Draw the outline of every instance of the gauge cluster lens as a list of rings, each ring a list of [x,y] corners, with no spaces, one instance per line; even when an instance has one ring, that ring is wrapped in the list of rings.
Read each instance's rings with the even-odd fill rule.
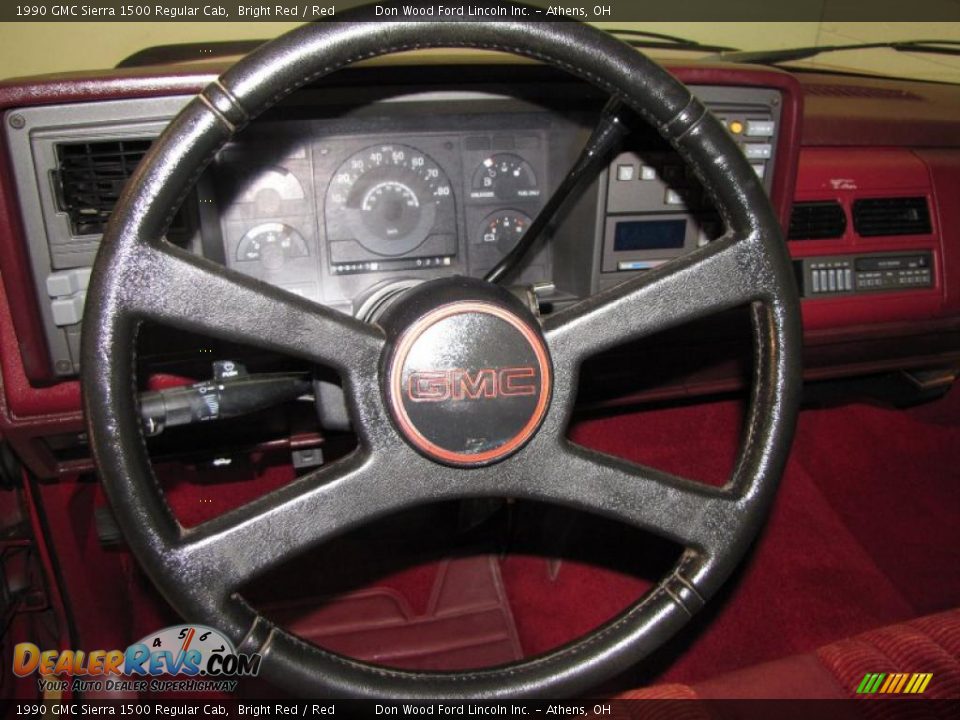
[[[325,218],[328,238],[336,262],[336,253],[357,255],[357,248],[348,245],[355,243],[372,256],[387,258],[408,256],[422,246],[429,237],[438,235],[454,237],[456,233],[454,203],[451,182],[441,168],[425,153],[408,145],[391,144],[370,146],[350,156],[337,169],[327,189]],[[337,247],[345,242],[348,247]]]
[[[214,162],[214,173],[207,191],[216,197],[223,261],[230,267],[294,293],[352,313],[356,300],[384,281],[423,280],[457,274],[481,277],[515,246],[536,215],[547,192],[544,150],[547,146],[547,133],[539,128],[451,131],[449,118],[435,121],[441,132],[409,125],[396,134],[382,135],[382,120],[363,119],[357,127],[338,120],[329,125],[293,120],[265,126],[261,131],[229,145]],[[550,263],[537,254],[527,259],[515,278],[515,282],[537,282],[549,277]],[[199,206],[213,220],[214,207]]]

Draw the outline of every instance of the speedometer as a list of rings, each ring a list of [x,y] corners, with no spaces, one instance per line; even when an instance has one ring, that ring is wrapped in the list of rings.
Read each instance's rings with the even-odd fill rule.
[[[456,232],[451,184],[447,176],[433,160],[423,152],[410,146],[399,144],[370,146],[352,155],[338,167],[328,187],[326,199],[327,236],[329,242],[355,241],[370,253],[385,257],[396,257],[410,254],[432,235],[452,235]]]

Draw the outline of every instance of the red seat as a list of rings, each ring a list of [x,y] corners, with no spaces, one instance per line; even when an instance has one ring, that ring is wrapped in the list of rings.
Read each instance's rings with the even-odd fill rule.
[[[618,697],[622,699],[724,699],[747,698],[790,699],[836,699],[861,696],[876,698],[903,698],[905,690],[921,689],[921,697],[937,699],[960,699],[960,608],[872,631],[828,645],[811,654],[793,656],[743,669],[690,685],[668,684],[630,691]],[[867,674],[884,673],[883,679],[875,678],[876,689],[868,693],[857,693]],[[914,674],[932,674],[925,684],[922,678],[910,685]]]

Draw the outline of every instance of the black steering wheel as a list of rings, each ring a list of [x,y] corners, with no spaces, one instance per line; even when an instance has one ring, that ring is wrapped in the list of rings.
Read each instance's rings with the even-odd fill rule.
[[[798,407],[801,338],[798,297],[778,223],[759,181],[726,130],[684,86],[635,50],[592,27],[576,23],[482,22],[343,22],[303,26],[256,50],[211,84],[174,119],[141,163],[116,208],[96,261],[87,298],[82,355],[86,416],[101,478],[128,544],[152,580],[184,618],[218,628],[234,641],[239,652],[262,653],[262,675],[293,692],[317,696],[495,698],[568,695],[582,692],[648,654],[682,627],[718,589],[740,560],[768,511],[787,457]],[[557,66],[607,91],[642,115],[691,165],[722,215],[728,232],[707,246],[538,322],[506,293],[479,281],[456,279],[427,284],[402,299],[377,323],[365,323],[192,255],[162,240],[172,215],[209,161],[248,122],[290,92],[354,61],[425,47],[468,47],[510,52]],[[469,497],[515,497],[560,503],[660,533],[687,548],[673,570],[634,605],[598,631],[548,654],[504,667],[445,673],[411,672],[370,665],[309,645],[261,616],[236,593],[242,582],[306,549],[366,522],[421,503]],[[245,343],[331,367],[341,375],[358,441],[357,451],[260,499],[192,529],[181,528],[167,505],[152,472],[138,417],[134,374],[136,334],[143,319]],[[566,440],[581,362],[591,354],[721,310],[750,304],[756,360],[750,406],[738,461],[726,487],[715,489],[583,449]],[[470,431],[448,433],[453,416]],[[476,371],[455,377],[456,366]]]

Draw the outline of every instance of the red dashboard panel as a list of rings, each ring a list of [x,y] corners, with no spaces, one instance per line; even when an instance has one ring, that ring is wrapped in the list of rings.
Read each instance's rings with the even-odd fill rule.
[[[932,178],[943,252],[941,267],[946,310],[951,313],[960,313],[960,149],[922,149],[914,152],[927,166]]]
[[[831,328],[929,319],[941,316],[945,309],[945,294],[943,281],[944,255],[940,220],[936,211],[937,206],[929,166],[911,150],[899,148],[805,148],[800,152],[795,201],[814,201],[833,200],[840,203],[848,218],[852,217],[852,204],[858,198],[925,197],[931,210],[932,233],[924,235],[902,235],[879,237],[860,237],[850,221],[842,238],[819,240],[801,240],[788,243],[794,258],[850,254],[928,250],[934,254],[934,288],[822,298],[806,298],[803,302],[804,325],[807,332]]]
[[[802,141],[804,146],[867,147],[923,147],[936,148],[956,146],[958,142],[957,121],[960,116],[960,93],[957,86],[948,83],[916,82],[861,76],[844,76],[837,74],[797,73],[804,90],[804,128]]]

